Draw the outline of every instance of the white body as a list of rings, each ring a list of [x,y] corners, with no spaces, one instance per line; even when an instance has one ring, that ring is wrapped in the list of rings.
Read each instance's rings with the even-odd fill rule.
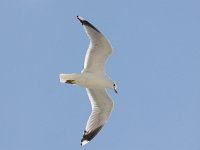
[[[75,80],[75,84],[81,86],[85,87],[86,88],[95,89],[104,88],[108,88],[113,89],[113,86],[114,82],[109,79],[106,75],[97,73],[84,73],[80,74],[60,74],[60,81],[61,83],[65,83],[68,80]]]

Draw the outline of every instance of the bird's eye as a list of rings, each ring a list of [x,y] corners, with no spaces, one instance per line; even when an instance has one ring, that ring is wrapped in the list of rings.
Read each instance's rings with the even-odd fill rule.
[[[114,88],[116,85],[117,84],[113,84]]]

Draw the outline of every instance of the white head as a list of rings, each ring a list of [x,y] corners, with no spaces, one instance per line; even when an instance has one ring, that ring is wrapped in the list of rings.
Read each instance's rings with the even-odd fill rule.
[[[109,88],[113,90],[115,90],[113,91],[117,94],[118,93],[117,89],[117,85],[114,83],[116,82],[114,82],[110,79],[108,77],[109,83],[108,89]]]
[[[113,87],[113,89],[117,95],[118,92],[117,89],[117,86],[114,82]]]

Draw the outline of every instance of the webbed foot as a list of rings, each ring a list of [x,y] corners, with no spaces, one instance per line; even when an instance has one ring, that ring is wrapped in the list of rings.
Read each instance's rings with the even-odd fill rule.
[[[65,83],[70,84],[75,84],[75,80],[66,80]]]

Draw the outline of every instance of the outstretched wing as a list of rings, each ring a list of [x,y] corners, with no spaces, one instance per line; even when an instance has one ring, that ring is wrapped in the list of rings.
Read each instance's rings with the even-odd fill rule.
[[[86,128],[84,132],[83,137],[81,140],[81,145],[85,145],[86,144],[93,139],[102,128],[108,119],[112,111],[113,106],[113,102],[109,96],[108,95],[105,89],[86,89],[87,91],[88,96],[91,103],[92,109],[92,111],[89,118],[87,122]]]
[[[107,60],[109,56],[112,52],[112,48],[109,42],[108,41],[100,31],[89,22],[83,18],[79,16],[77,16],[77,17],[82,24],[90,40],[89,48],[88,49],[85,58],[84,67],[83,72],[103,72],[105,71],[104,67]]]

